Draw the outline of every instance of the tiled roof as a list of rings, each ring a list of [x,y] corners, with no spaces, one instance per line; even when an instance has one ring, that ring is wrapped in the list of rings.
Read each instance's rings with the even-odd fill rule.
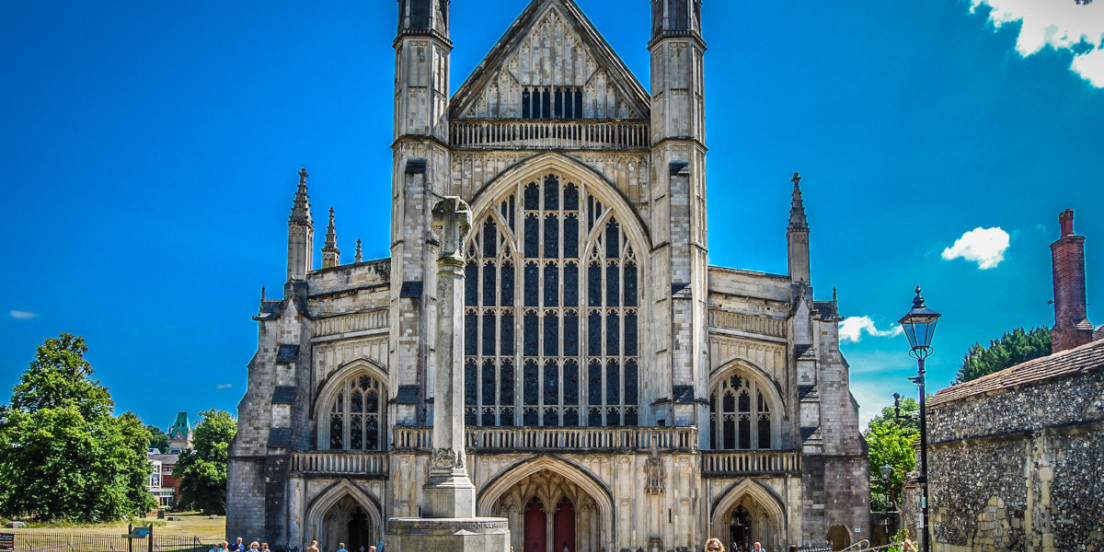
[[[1085,345],[1022,363],[980,378],[941,390],[928,402],[930,406],[954,401],[967,397],[1034,383],[1053,378],[1085,372],[1095,369],[1104,368],[1104,341],[1093,341]]]

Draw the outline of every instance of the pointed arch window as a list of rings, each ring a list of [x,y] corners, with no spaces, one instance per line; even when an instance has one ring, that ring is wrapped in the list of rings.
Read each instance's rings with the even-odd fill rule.
[[[749,450],[754,449],[765,450],[774,448],[773,432],[777,429],[777,421],[768,400],[758,382],[738,375],[732,375],[716,385],[710,397],[711,422],[710,433],[712,449],[721,450]]]
[[[554,175],[547,175],[521,183],[483,215],[468,243],[466,279],[466,331],[480,334],[466,337],[466,366],[480,367],[466,370],[466,423],[485,426],[629,426],[638,425],[640,397],[638,345],[639,263],[634,245],[613,213],[582,184]]]
[[[359,374],[348,377],[337,383],[336,397],[331,400],[327,411],[328,421],[321,429],[325,432],[321,440],[331,450],[363,450],[367,451],[382,450],[384,429],[383,420],[386,405],[384,386],[380,381],[366,374]]]

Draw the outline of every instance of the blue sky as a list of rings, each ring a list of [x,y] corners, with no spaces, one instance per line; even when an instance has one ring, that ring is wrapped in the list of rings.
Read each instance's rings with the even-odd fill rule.
[[[9,2],[0,7],[0,60],[6,76],[2,105],[4,270],[0,271],[0,392],[7,394],[43,339],[65,331],[86,336],[92,365],[122,410],[132,410],[146,421],[167,428],[178,410],[234,409],[245,389],[246,366],[256,346],[255,314],[262,285],[278,296],[285,271],[286,223],[300,166],[308,167],[315,220],[336,207],[340,248],[350,262],[356,238],[363,238],[366,258],[387,257],[395,6],[391,0],[312,2]],[[740,0],[704,4],[711,264],[784,274],[791,173],[800,171],[810,221],[814,294],[824,300],[838,287],[841,312],[886,333],[910,306],[913,286],[922,284],[930,306],[944,313],[929,366],[931,389],[947,386],[970,344],[996,338],[1009,329],[1053,323],[1049,244],[1058,236],[1057,213],[1075,208],[1077,232],[1087,236],[1089,319],[1104,324],[1104,154],[1104,2],[1075,7],[1073,0],[948,0],[754,3]],[[889,402],[892,391],[915,394],[905,378],[914,371],[903,336],[865,334],[843,345],[864,421]],[[452,88],[456,89],[528,2],[456,0],[452,6]],[[649,7],[645,1],[577,0],[641,82],[648,84]],[[973,236],[977,260],[945,259],[943,252],[977,227]]]

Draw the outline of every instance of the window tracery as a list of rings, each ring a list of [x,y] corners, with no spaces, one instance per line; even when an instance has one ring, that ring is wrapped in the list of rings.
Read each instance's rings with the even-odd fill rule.
[[[356,374],[339,381],[336,395],[327,411],[329,416],[327,428],[328,436],[328,450],[381,450],[381,424],[386,406],[381,382],[366,374]]]
[[[586,186],[552,174],[520,184],[477,223],[468,245],[465,324],[466,340],[465,400],[467,424],[487,426],[606,426],[637,425],[639,416],[638,348],[639,263],[630,240],[609,207],[587,192]]]
[[[716,385],[710,397],[710,435],[712,448],[719,450],[745,450],[758,449],[763,450],[773,448],[772,430],[775,423],[769,402],[756,381],[737,375],[732,375]]]

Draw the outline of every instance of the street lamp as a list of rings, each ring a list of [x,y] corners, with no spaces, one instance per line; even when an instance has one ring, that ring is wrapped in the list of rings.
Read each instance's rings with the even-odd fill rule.
[[[930,552],[931,548],[930,543],[928,521],[929,496],[928,487],[925,380],[925,359],[932,353],[931,342],[938,320],[941,314],[925,306],[920,287],[917,286],[912,308],[899,322],[910,344],[910,355],[917,359],[918,369],[917,378],[908,378],[919,386],[919,408],[921,451],[921,472],[917,482],[922,486],[921,522],[920,531],[923,536],[921,552]]]
[[[885,532],[887,540],[887,544],[889,544],[889,519],[888,515],[889,511],[889,486],[890,478],[894,468],[887,463],[880,467],[880,470],[883,484],[885,503],[883,515],[884,513]]]

